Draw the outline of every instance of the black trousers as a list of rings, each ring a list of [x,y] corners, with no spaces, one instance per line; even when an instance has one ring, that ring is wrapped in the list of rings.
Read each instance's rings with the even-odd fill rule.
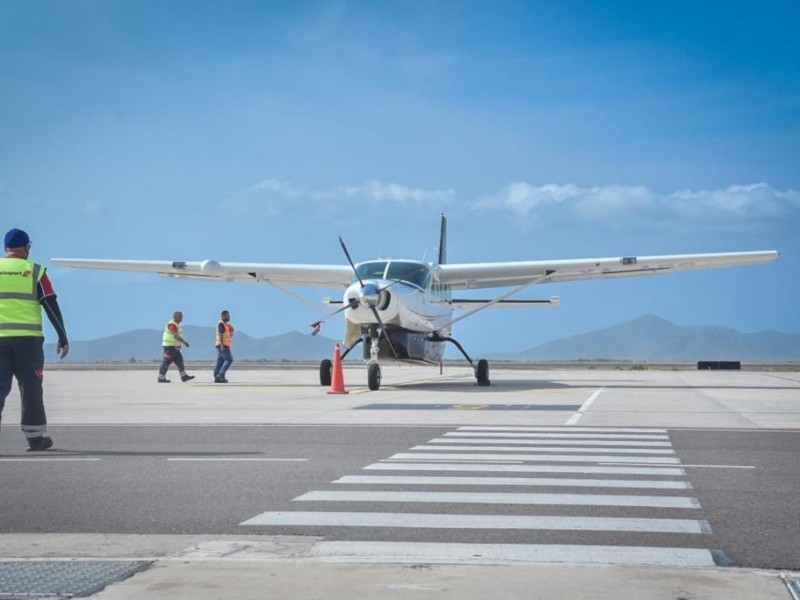
[[[173,361],[182,375],[185,371],[184,363],[180,347],[171,347],[163,347],[164,352],[162,361],[160,366],[159,373],[160,376],[165,376],[170,365],[171,365]]]
[[[2,412],[6,398],[10,392],[13,378],[16,377],[20,391],[22,404],[21,427],[27,438],[37,437],[46,432],[46,417],[43,399],[43,372],[44,366],[43,337],[0,337],[0,416]]]

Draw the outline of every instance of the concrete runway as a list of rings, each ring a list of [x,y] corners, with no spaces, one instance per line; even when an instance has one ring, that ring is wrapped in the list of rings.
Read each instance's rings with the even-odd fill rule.
[[[467,581],[482,569],[526,568],[503,575],[509,598],[519,580],[537,572],[537,584],[561,594],[575,570],[594,566],[594,586],[620,597],[675,597],[686,583],[678,568],[704,574],[689,591],[702,598],[729,588],[721,584],[755,573],[747,585],[738,580],[737,589],[757,597],[791,597],[780,574],[800,572],[800,527],[796,509],[800,483],[800,373],[601,370],[492,370],[490,388],[476,388],[470,370],[454,367],[385,367],[382,390],[367,391],[363,366],[345,368],[348,395],[329,395],[317,383],[317,369],[232,369],[227,385],[212,384],[210,371],[189,383],[157,384],[155,370],[50,370],[46,376],[46,402],[55,451],[33,455],[24,453],[16,390],[8,397],[0,440],[0,471],[4,489],[0,501],[0,562],[51,558],[156,560],[154,567],[100,593],[99,598],[158,597],[148,585],[168,576],[170,561],[211,561],[215,566],[192,575],[196,583],[219,568],[218,581],[226,580],[227,561],[309,564],[381,563],[401,569],[410,564],[438,565],[433,573],[416,584],[415,597],[433,595],[443,581]],[[663,575],[652,594],[639,595],[617,576],[622,568],[633,581],[633,568]],[[363,567],[361,585],[379,576],[373,568]],[[332,566],[330,586],[342,579]],[[284,591],[296,594],[289,579]]]

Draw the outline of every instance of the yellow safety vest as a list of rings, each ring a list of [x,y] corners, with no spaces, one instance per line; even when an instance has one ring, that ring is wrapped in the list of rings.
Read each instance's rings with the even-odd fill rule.
[[[224,321],[220,320],[218,323],[216,334],[215,346],[219,347],[221,345],[227,347],[231,347],[234,330],[233,326],[228,323]],[[223,324],[225,330],[223,334],[220,334],[219,329],[219,324]]]
[[[46,272],[46,268],[29,260],[18,258],[0,258],[0,337],[43,337],[42,318],[41,307],[37,293],[37,286]]]
[[[162,347],[176,347],[181,348],[182,342],[177,338],[182,336],[182,329],[179,323],[172,320],[165,325],[165,327],[162,338]],[[174,324],[177,328],[177,335],[170,331],[169,326]]]

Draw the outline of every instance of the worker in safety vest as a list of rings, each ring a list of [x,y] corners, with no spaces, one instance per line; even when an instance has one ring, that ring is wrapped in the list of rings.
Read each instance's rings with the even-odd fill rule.
[[[183,313],[177,310],[173,315],[173,319],[166,324],[164,330],[162,337],[163,357],[159,370],[158,383],[168,383],[171,381],[166,378],[167,371],[172,362],[176,363],[182,381],[186,382],[195,378],[195,376],[186,374],[181,348],[184,344],[188,349],[189,343],[182,336],[182,332],[181,323],[183,319]]]
[[[57,353],[62,360],[69,351],[67,336],[59,306],[45,267],[28,260],[31,244],[28,234],[20,229],[11,229],[4,237],[5,257],[0,258],[0,416],[12,384],[12,378],[16,377],[20,391],[22,408],[21,428],[27,440],[28,451],[39,451],[49,449],[53,444],[52,438],[44,435],[47,431],[45,410],[43,401],[44,339],[42,324],[42,306],[58,336]]]
[[[214,383],[229,383],[225,376],[227,371],[233,361],[231,350],[234,328],[230,323],[230,315],[229,311],[225,310],[221,312],[221,318],[217,325],[215,345],[218,351],[218,357],[214,373]]]

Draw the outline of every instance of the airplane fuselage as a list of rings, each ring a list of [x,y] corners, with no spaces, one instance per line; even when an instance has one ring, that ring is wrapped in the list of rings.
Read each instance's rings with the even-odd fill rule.
[[[379,358],[384,359],[417,360],[428,362],[439,362],[443,356],[445,343],[429,340],[431,334],[442,331],[452,319],[453,312],[448,293],[437,284],[434,275],[435,265],[418,261],[395,261],[387,260],[362,263],[356,266],[359,277],[345,291],[342,302],[348,307],[344,313],[348,324],[348,340],[355,341],[358,337],[366,335],[371,339],[377,339],[376,328],[383,327],[389,340],[381,339],[379,346]],[[369,341],[364,348],[364,357],[369,359],[371,347]]]

